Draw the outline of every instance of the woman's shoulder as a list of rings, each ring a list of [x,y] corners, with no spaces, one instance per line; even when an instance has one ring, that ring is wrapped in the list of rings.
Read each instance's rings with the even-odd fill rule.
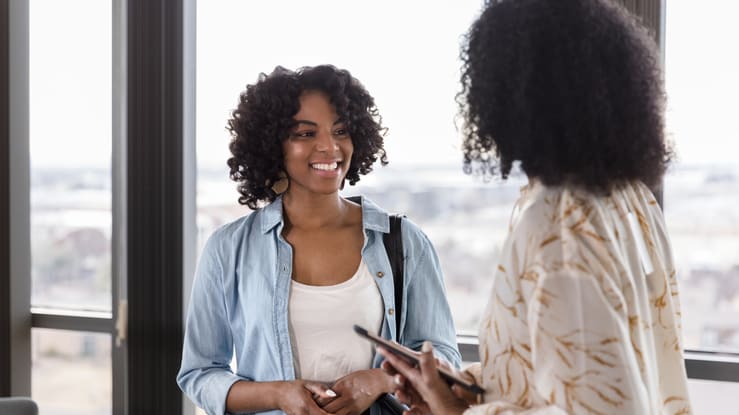
[[[552,238],[564,230],[591,220],[598,209],[596,207],[602,203],[599,196],[576,186],[563,185],[549,186],[534,180],[525,187],[512,215],[511,230],[513,234],[525,235],[529,239],[537,235],[543,238]]]
[[[655,211],[658,217],[661,212],[654,196],[650,189],[639,180],[623,184],[604,194],[598,194],[576,186],[565,185],[549,186],[537,182],[530,186],[519,201],[518,212],[514,213],[515,219],[511,225],[523,234],[546,234],[546,237],[552,237],[559,233],[577,230],[589,230],[584,234],[593,234],[618,225],[627,212],[636,208],[649,216]]]
[[[430,241],[419,225],[410,218],[402,211],[389,211],[362,195],[361,202],[364,217],[365,227],[374,227],[376,230],[389,231],[390,217],[395,216],[400,217],[401,230],[404,246],[421,246],[430,245]],[[349,200],[357,201],[356,197]]]
[[[251,233],[252,228],[259,222],[260,210],[256,210],[248,213],[238,218],[220,225],[210,234],[206,243],[206,247],[218,247],[231,246],[237,241],[244,241],[244,236]]]

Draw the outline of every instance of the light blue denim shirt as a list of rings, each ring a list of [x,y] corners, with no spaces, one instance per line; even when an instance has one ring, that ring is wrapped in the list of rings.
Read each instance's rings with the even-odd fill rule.
[[[284,226],[282,200],[278,198],[267,206],[216,230],[203,248],[193,285],[187,319],[181,367],[177,377],[178,384],[188,397],[209,414],[224,414],[227,394],[232,384],[240,380],[253,381],[295,380],[293,353],[288,328],[288,305],[292,266],[292,247],[280,235]],[[436,253],[426,235],[411,221],[404,219],[402,225],[404,252],[404,311],[401,316],[401,343],[418,351],[425,339],[433,343],[437,355],[458,366],[460,361],[452,315],[446,299],[442,273]],[[381,333],[384,338],[397,340],[392,272],[382,240],[383,233],[389,232],[389,215],[367,199],[362,198],[362,212],[365,237],[362,255],[379,288],[385,310]],[[376,353],[372,367],[378,367],[383,359]],[[233,355],[236,360],[236,374],[229,367]],[[373,415],[381,413],[374,405],[372,411]]]

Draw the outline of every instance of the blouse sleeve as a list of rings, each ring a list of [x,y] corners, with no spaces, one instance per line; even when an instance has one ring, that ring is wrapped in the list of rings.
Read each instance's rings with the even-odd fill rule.
[[[573,247],[565,247],[558,241],[554,241],[544,250],[536,254],[533,266],[526,271],[528,288],[526,298],[527,322],[530,342],[530,376],[524,379],[523,389],[530,398],[526,408],[506,402],[492,402],[470,408],[466,414],[497,414],[501,415],[528,414],[630,414],[653,413],[642,379],[640,361],[630,340],[630,324],[642,324],[629,319],[619,289],[599,267],[594,256],[580,253],[570,254],[562,253]],[[507,376],[504,372],[493,376]]]

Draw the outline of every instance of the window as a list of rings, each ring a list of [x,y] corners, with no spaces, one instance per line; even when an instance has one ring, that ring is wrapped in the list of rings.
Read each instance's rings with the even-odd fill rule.
[[[44,414],[55,414],[100,415],[111,414],[112,378],[111,343],[110,334],[46,329],[32,329],[32,395]]]
[[[739,236],[739,165],[736,154],[739,149],[739,130],[736,126],[736,97],[739,93],[739,55],[734,52],[734,40],[739,38],[739,29],[732,19],[739,11],[739,6],[716,0],[701,2],[700,7],[690,6],[684,2],[670,2],[666,10],[665,71],[668,100],[667,124],[668,134],[676,146],[677,159],[665,180],[664,189],[665,214],[680,278],[685,348],[730,352],[739,352]]]
[[[79,322],[90,316],[109,322],[112,310],[112,268],[111,264],[112,210],[111,155],[112,151],[112,2],[93,0],[31,0],[29,4],[29,86],[31,206],[31,306],[41,326],[56,326],[38,315],[80,318]],[[69,413],[103,415],[112,413],[111,334],[79,331],[82,325],[65,330],[38,328],[32,331],[32,395],[43,413],[52,415]]]
[[[180,413],[183,399],[172,377],[178,365],[181,342],[183,221],[182,182],[168,178],[167,186],[157,187],[160,170],[182,171],[182,123],[184,84],[195,86],[183,73],[194,65],[183,65],[183,33],[194,34],[193,27],[185,24],[184,14],[194,18],[194,1],[162,0],[130,0],[0,1],[0,25],[9,29],[0,33],[0,105],[0,157],[9,168],[0,170],[1,217],[0,248],[0,340],[0,395],[33,395],[44,413],[148,413],[154,408],[167,413]],[[59,377],[44,372],[60,364],[58,356],[65,356],[65,366],[74,376],[86,374],[99,380],[69,389],[63,404],[52,391]],[[128,311],[124,300],[129,286],[136,294]],[[148,93],[159,94],[161,99],[151,100]],[[159,208],[167,215],[151,214]],[[164,284],[151,285],[155,278]]]

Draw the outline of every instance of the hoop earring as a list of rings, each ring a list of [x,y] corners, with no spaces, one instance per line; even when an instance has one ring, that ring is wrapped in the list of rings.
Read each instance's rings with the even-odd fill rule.
[[[278,179],[272,184],[271,189],[278,195],[283,193],[288,190],[289,184],[289,179],[285,172],[283,171],[278,174]]]

